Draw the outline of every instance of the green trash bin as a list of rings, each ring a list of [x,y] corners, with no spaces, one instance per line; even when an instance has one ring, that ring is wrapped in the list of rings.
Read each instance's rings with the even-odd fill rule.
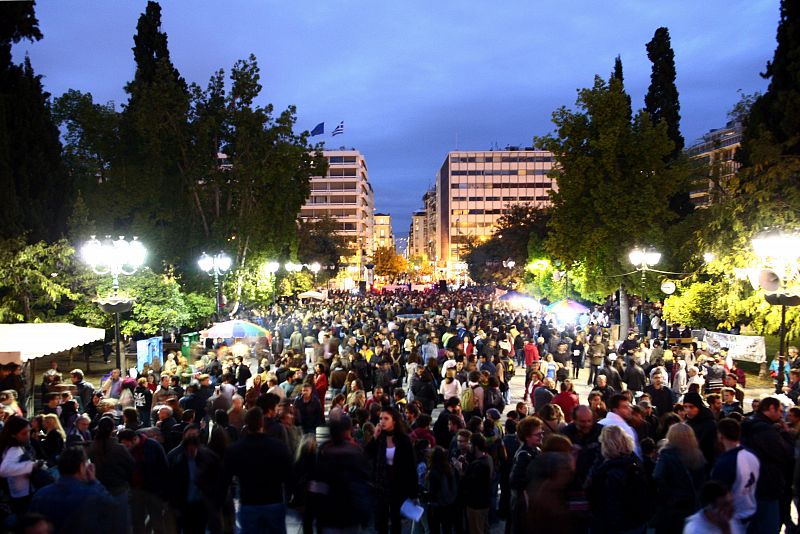
[[[182,340],[181,347],[181,353],[187,360],[191,362],[191,350],[192,344],[199,342],[200,333],[196,332],[191,332],[182,335],[181,340]]]

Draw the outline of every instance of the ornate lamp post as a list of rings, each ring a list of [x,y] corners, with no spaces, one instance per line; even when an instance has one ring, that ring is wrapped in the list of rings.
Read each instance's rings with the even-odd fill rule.
[[[636,267],[636,271],[641,273],[641,292],[642,304],[640,308],[640,325],[647,331],[644,321],[645,287],[645,282],[646,272],[659,263],[661,257],[661,253],[653,250],[635,248],[628,255],[630,262]]]
[[[119,314],[129,311],[132,307],[134,299],[119,297],[119,275],[132,275],[143,265],[147,252],[143,244],[134,236],[132,240],[128,242],[122,235],[115,241],[109,235],[101,242],[94,235],[81,247],[81,257],[97,275],[111,274],[113,293],[110,297],[100,298],[96,300],[101,310],[107,313],[113,313],[115,320],[115,343],[116,365],[118,369],[123,370],[123,364],[120,346],[120,331]]]
[[[223,252],[218,253],[212,257],[204,252],[198,261],[198,267],[211,276],[213,276],[214,282],[216,307],[215,307],[218,318],[221,317],[223,309],[222,302],[222,288],[220,282],[220,277],[224,275],[230,268],[232,264],[232,259]]]
[[[785,367],[786,307],[800,305],[800,297],[795,286],[800,279],[800,272],[798,268],[798,260],[800,256],[800,233],[788,233],[778,230],[772,230],[758,235],[752,242],[753,249],[761,264],[751,277],[751,281],[755,289],[762,288],[766,294],[765,299],[770,305],[781,305],[781,323],[779,329],[779,360],[776,393],[782,393],[784,382]]]

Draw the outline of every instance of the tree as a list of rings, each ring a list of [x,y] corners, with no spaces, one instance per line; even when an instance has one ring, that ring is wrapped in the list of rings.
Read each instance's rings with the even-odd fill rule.
[[[43,89],[40,76],[36,75],[27,56],[21,65],[13,64],[11,53],[12,45],[23,40],[36,41],[42,39],[32,2],[4,2],[0,7],[0,99],[0,189],[4,197],[4,205],[0,215],[0,237],[13,238],[26,234],[32,243],[41,240],[56,240],[63,234],[72,191],[70,181],[63,171],[59,133],[51,114],[48,94]]]
[[[551,192],[552,216],[549,224],[550,234],[544,245],[552,257],[570,265],[580,263],[585,270],[587,281],[585,291],[608,294],[618,287],[627,288],[639,287],[639,277],[620,276],[633,269],[627,260],[628,251],[637,246],[658,247],[664,243],[666,228],[674,218],[664,202],[688,176],[688,171],[679,165],[667,165],[665,158],[673,148],[664,123],[654,125],[647,114],[641,110],[632,120],[628,114],[628,100],[619,80],[613,77],[609,83],[596,76],[593,88],[580,90],[577,102],[578,112],[563,107],[553,113],[556,133],[535,140],[536,144],[554,153],[559,168],[553,173],[559,184],[558,191]],[[621,306],[627,306],[621,294]]]
[[[800,4],[785,0],[781,2],[780,20],[777,32],[777,46],[773,57],[762,76],[770,81],[767,91],[756,98],[745,121],[741,148],[736,155],[737,159],[743,166],[731,184],[731,193],[734,198],[737,211],[746,216],[752,228],[761,228],[769,226],[797,227],[800,223],[800,184],[796,178],[800,173],[800,59]]]
[[[79,296],[71,285],[69,273],[71,269],[74,251],[66,241],[62,240],[52,244],[38,242],[28,245],[23,237],[0,242],[0,322],[6,323],[51,321],[63,319],[58,313],[58,309],[64,302]]]
[[[323,269],[318,275],[322,281],[335,276],[341,257],[347,255],[347,242],[340,232],[340,225],[330,216],[315,220],[300,221],[298,231],[298,258],[301,263],[309,264],[317,262],[324,266],[334,266],[336,269]]]
[[[307,132],[295,133],[296,111],[293,106],[275,114],[272,105],[258,106],[255,101],[261,96],[260,72],[255,56],[236,62],[230,73],[230,89],[226,92],[224,70],[213,73],[206,89],[187,84],[170,60],[167,35],[161,26],[161,7],[151,0],[138,21],[133,50],[136,68],[133,79],[125,86],[130,98],[121,111],[92,101],[92,95],[70,90],[58,100],[56,108],[65,133],[67,159],[71,173],[79,181],[82,198],[89,212],[95,215],[97,230],[141,236],[154,256],[175,267],[177,275],[192,274],[183,281],[200,287],[194,263],[201,250],[222,249],[234,256],[236,266],[247,268],[251,257],[290,255],[290,249],[297,246],[295,220],[309,193],[310,176],[325,173],[326,160],[321,155],[321,145],[309,145]],[[240,295],[242,277],[232,279]]]
[[[673,51],[668,28],[662,26],[656,30],[652,39],[646,46],[648,57],[652,63],[651,80],[645,99],[645,110],[655,125],[664,120],[667,127],[667,133],[674,146],[670,154],[670,159],[675,159],[680,155],[684,147],[685,142],[680,130],[680,108],[678,91],[676,85],[676,71]]]
[[[683,151],[685,142],[680,130],[680,109],[679,96],[676,84],[676,71],[673,51],[669,31],[666,27],[661,27],[656,30],[652,39],[646,46],[648,57],[652,63],[651,80],[645,99],[645,109],[653,123],[657,124],[663,121],[666,125],[668,135],[673,144],[673,148],[670,154],[666,156],[667,161],[674,161],[684,156]],[[689,184],[682,184],[687,186],[679,189],[669,199],[670,209],[678,215],[679,219],[684,219],[694,211],[694,206],[691,201],[689,191]]]
[[[507,207],[503,215],[497,220],[494,234],[487,241],[471,243],[464,258],[469,270],[470,276],[476,283],[508,285],[514,280],[518,281],[522,279],[525,265],[529,256],[528,250],[530,239],[543,240],[547,233],[548,211],[535,204],[512,204]],[[510,269],[502,264],[512,259],[514,266]]]
[[[374,269],[376,275],[393,279],[398,278],[402,273],[406,271],[406,263],[405,258],[397,254],[396,250],[392,247],[378,247],[373,254],[372,260],[375,266]]]

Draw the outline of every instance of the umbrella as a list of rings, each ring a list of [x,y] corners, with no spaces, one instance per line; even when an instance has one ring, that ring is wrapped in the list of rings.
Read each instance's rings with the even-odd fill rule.
[[[529,296],[523,294],[512,290],[507,292],[498,298],[501,301],[506,301],[517,298],[524,298]]]
[[[576,315],[589,312],[589,309],[585,306],[571,299],[563,299],[548,306],[548,311],[560,316],[565,316]]]
[[[206,337],[230,339],[235,338],[258,337],[264,337],[268,334],[267,330],[253,323],[241,320],[233,320],[219,323],[217,323],[206,331]]]

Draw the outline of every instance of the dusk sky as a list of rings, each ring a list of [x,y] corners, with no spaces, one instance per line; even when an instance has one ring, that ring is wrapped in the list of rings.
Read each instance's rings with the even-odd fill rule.
[[[392,214],[396,233],[407,234],[410,217],[449,150],[531,145],[531,137],[552,131],[551,112],[561,105],[573,106],[577,89],[592,85],[595,73],[608,77],[617,53],[622,57],[626,85],[636,108],[642,107],[651,69],[644,48],[658,26],[668,26],[675,51],[683,131],[688,144],[710,129],[724,126],[727,112],[739,100],[738,89],[748,93],[765,89],[766,83],[759,75],[773,55],[779,12],[779,0],[689,0],[681,1],[613,0],[480,2],[457,0],[383,2],[362,0],[270,1],[261,0],[163,1],[163,30],[167,32],[173,61],[185,80],[205,85],[211,73],[253,53],[259,60],[264,88],[260,103],[272,102],[279,110],[293,103],[298,108],[298,128],[308,129],[325,120],[327,134],[313,139],[325,141],[328,148],[355,147],[366,156],[378,211]],[[43,75],[45,88],[56,97],[71,88],[93,93],[96,101],[125,103],[124,84],[133,77],[132,39],[138,17],[146,5],[146,0],[43,0],[35,7],[45,39],[37,43],[22,42],[14,49],[17,61],[27,52],[37,73]],[[330,132],[340,120],[345,122],[345,134],[332,139]]]

